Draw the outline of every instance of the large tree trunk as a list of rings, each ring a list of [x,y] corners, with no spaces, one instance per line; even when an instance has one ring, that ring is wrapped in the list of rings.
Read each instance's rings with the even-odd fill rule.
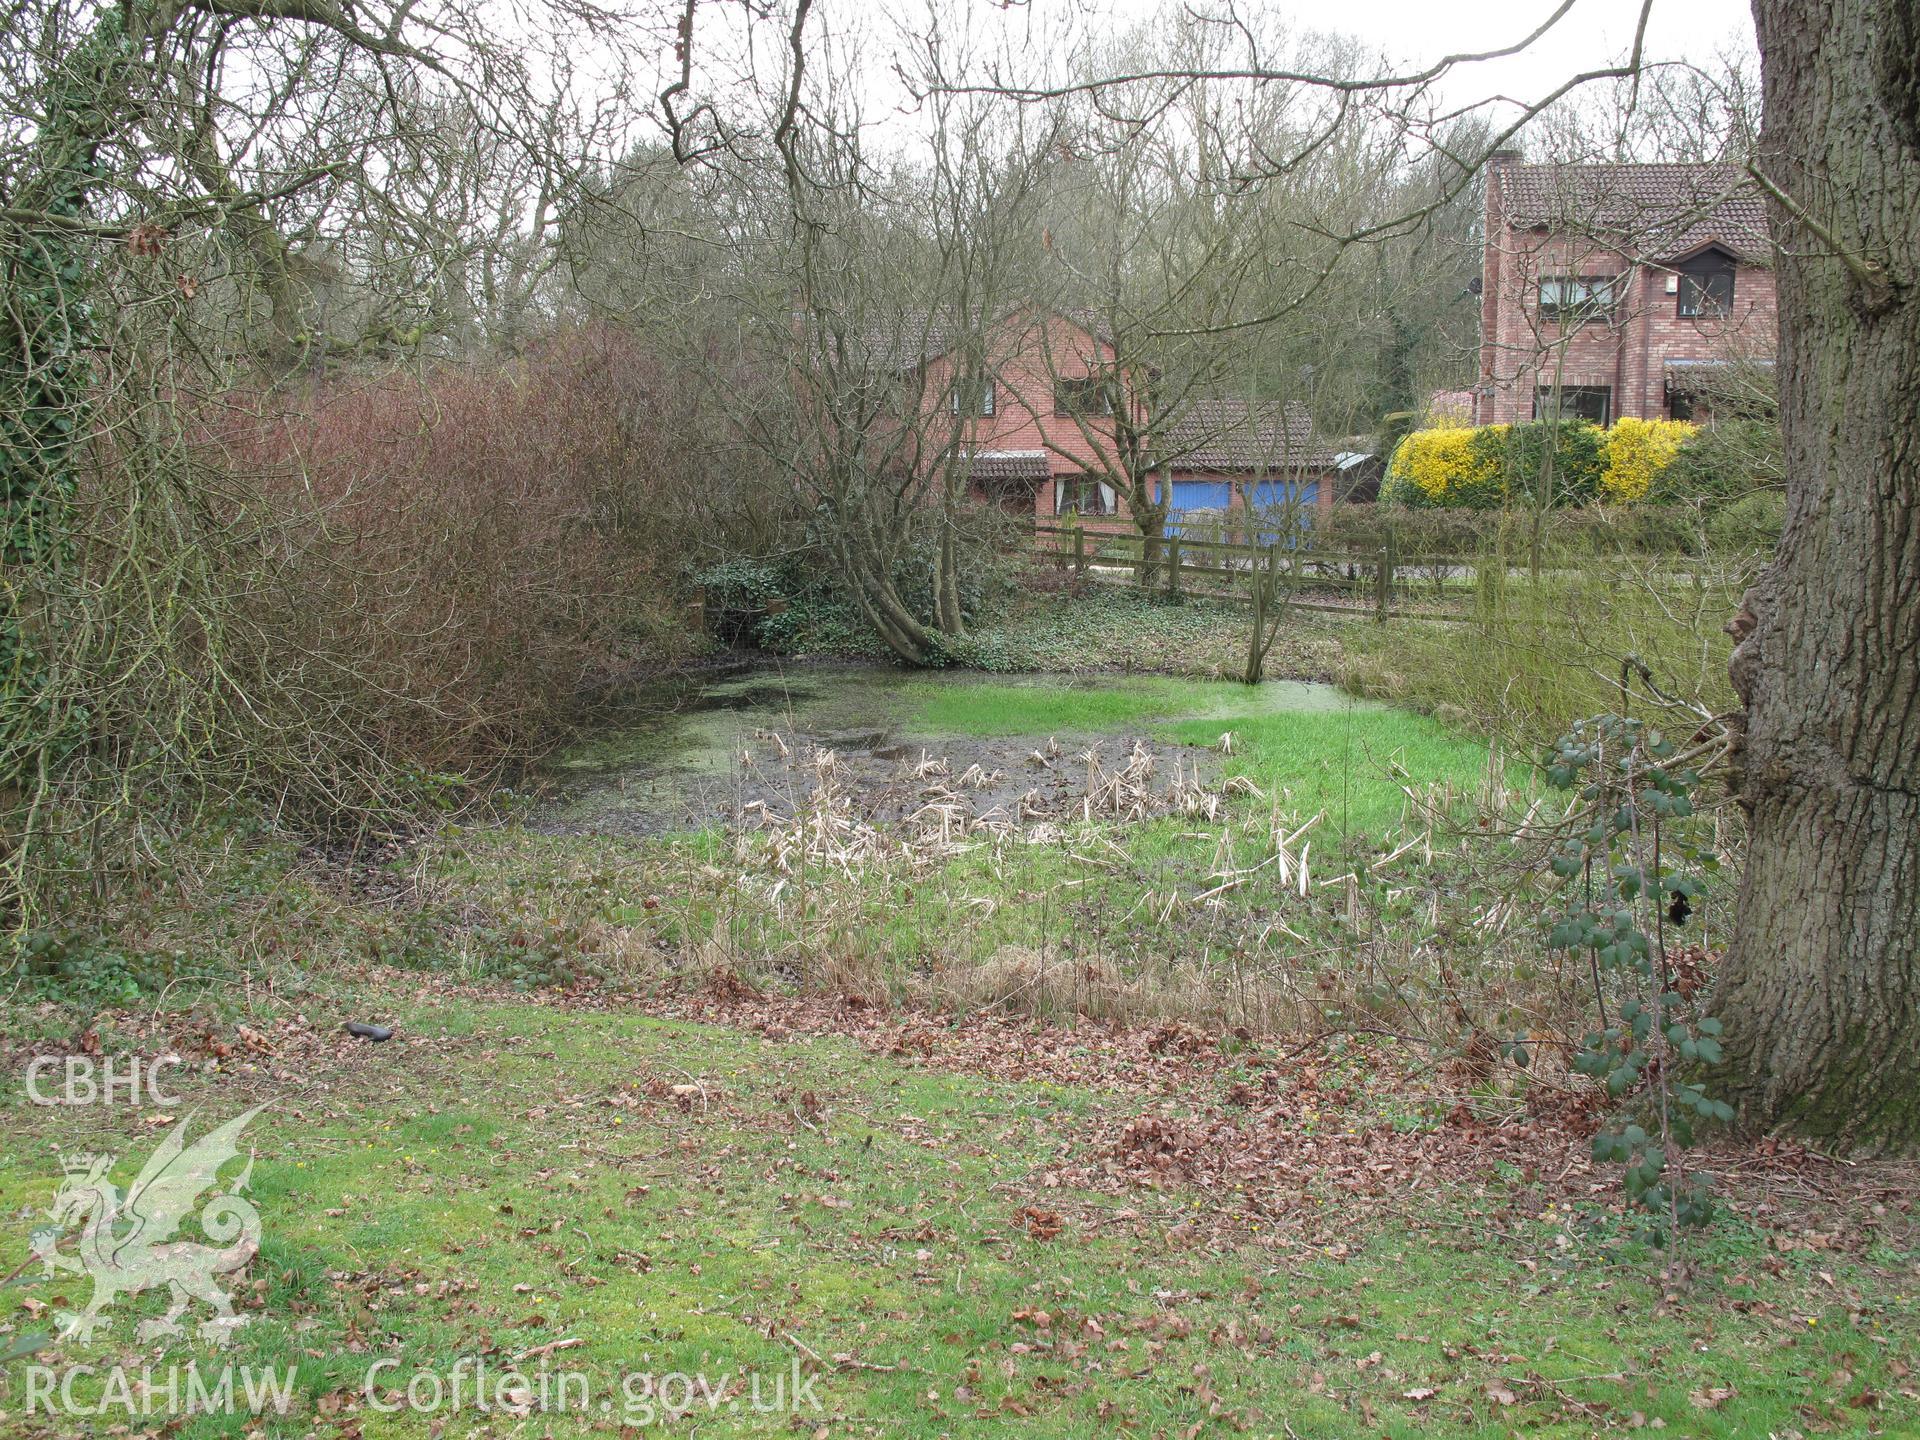
[[[1750,1130],[1789,1126],[1848,1145],[1908,1145],[1920,1138],[1920,71],[1920,23],[1911,0],[1755,0],[1764,71],[1764,131],[1758,168],[1770,188],[1779,262],[1782,416],[1788,476],[1788,518],[1778,554],[1737,620],[1733,679],[1747,709],[1738,785],[1751,816],[1750,853],[1732,942],[1717,999],[1743,1122]]]

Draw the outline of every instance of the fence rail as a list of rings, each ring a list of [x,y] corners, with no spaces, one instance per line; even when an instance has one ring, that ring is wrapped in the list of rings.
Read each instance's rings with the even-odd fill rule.
[[[1307,526],[1268,531],[1243,539],[1203,539],[1185,525],[1157,539],[1158,554],[1149,554],[1149,541],[1136,531],[1043,523],[1033,526],[1034,552],[1093,583],[1126,583],[1178,596],[1254,601],[1261,578],[1287,590],[1295,607],[1336,613],[1451,620],[1468,618],[1481,562],[1464,557],[1428,554],[1401,556],[1390,528],[1376,550],[1319,548]]]

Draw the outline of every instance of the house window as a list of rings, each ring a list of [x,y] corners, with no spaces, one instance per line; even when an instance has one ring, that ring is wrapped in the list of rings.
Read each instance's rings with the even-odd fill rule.
[[[1116,511],[1114,489],[1089,476],[1059,476],[1054,482],[1055,513],[1101,516],[1112,516]]]
[[[1091,375],[1056,379],[1054,387],[1054,414],[1061,416],[1111,416],[1115,411],[1112,385],[1105,377]]]
[[[1611,391],[1609,386],[1539,386],[1535,390],[1534,419],[1569,419],[1582,420],[1601,426],[1607,425],[1611,417]]]
[[[1618,276],[1556,276],[1541,278],[1538,290],[1538,308],[1542,317],[1564,324],[1579,324],[1589,319],[1603,317],[1612,309],[1618,297]]]
[[[1731,258],[1717,252],[1710,253],[1681,267],[1679,274],[1677,314],[1684,319],[1731,314],[1734,299],[1735,267]]]
[[[983,417],[992,417],[995,413],[996,397],[994,381],[983,380],[972,384],[965,382],[957,383],[949,394],[949,410],[954,416],[978,414]]]
[[[1699,418],[1696,413],[1696,397],[1692,392],[1675,390],[1668,393],[1669,418],[1676,421],[1692,421]]]

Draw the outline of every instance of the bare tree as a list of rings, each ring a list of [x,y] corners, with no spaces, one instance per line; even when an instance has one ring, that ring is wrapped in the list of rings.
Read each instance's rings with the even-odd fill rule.
[[[960,575],[964,520],[978,423],[996,385],[994,344],[1010,314],[1030,302],[1034,288],[1039,221],[1036,204],[1058,129],[1050,116],[1034,123],[984,99],[939,92],[930,101],[932,166],[929,174],[910,187],[917,195],[917,222],[928,241],[935,270],[942,392],[926,397],[950,422],[931,462],[937,468],[940,526],[934,588],[937,625],[950,638],[965,634]]]
[[[1920,452],[1920,272],[1920,16],[1901,0],[1837,0],[1809,5],[1763,0],[1755,6],[1764,67],[1764,123],[1754,174],[1769,195],[1778,244],[1781,408],[1787,476],[1787,523],[1775,560],[1735,620],[1734,683],[1746,709],[1739,792],[1750,813],[1749,854],[1734,934],[1718,994],[1748,1126],[1789,1125],[1843,1142],[1909,1146],[1920,1139],[1920,719]]]
[[[844,589],[887,646],[908,664],[928,664],[940,654],[935,624],[907,601],[901,584],[914,545],[933,515],[945,418],[929,389],[928,359],[946,347],[938,327],[938,270],[863,150],[856,108],[830,75],[809,96],[824,122],[816,126],[775,123],[772,157],[737,173],[736,184],[753,190],[753,203],[740,213],[738,270],[748,317],[743,340],[764,383],[738,409],[739,434],[775,464],[812,513],[811,539],[828,557]],[[799,93],[805,79],[796,67],[789,83]]]

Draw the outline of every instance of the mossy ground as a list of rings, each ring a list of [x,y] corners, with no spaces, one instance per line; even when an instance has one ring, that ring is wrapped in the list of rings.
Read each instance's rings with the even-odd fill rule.
[[[1046,1184],[1047,1173],[1085,1155],[1080,1137],[1141,1106],[1140,1096],[1097,1086],[1005,1080],[821,1035],[775,1036],[607,1009],[580,1011],[419,989],[386,981],[360,996],[401,1027],[396,1043],[243,1063],[182,1081],[178,1124],[275,1102],[253,1131],[253,1192],[266,1237],[232,1363],[298,1370],[288,1417],[195,1417],[168,1431],[183,1436],[618,1433],[627,1373],[727,1376],[812,1374],[820,1412],[754,1414],[747,1392],[664,1428],[672,1433],[938,1436],[971,1433],[1362,1436],[1582,1436],[1654,1425],[1687,1437],[1910,1432],[1914,1256],[1879,1242],[1847,1253],[1785,1248],[1736,1220],[1698,1245],[1691,1284],[1663,1287],[1653,1259],[1492,1159],[1470,1187],[1402,1196],[1394,1218],[1373,1210],[1339,1222],[1342,1176],[1327,1176],[1322,1223],[1299,1240],[1200,1224],[1222,1199],[1176,1185],[1127,1197]],[[161,1132],[140,1109],[53,1112],[14,1106],[0,1169],[0,1269],[26,1259],[25,1231],[58,1180],[52,1145],[119,1151],[123,1183]],[[377,1413],[363,1382],[376,1359],[387,1381],[483,1355],[496,1377],[544,1345],[546,1366],[585,1376],[585,1411],[532,1415]],[[206,1351],[134,1344],[131,1321],[158,1308],[146,1297],[120,1303],[110,1333],[40,1355],[42,1364],[216,1362]],[[31,1280],[0,1302],[9,1337],[86,1298],[85,1285]],[[24,1416],[19,1362],[0,1372],[0,1430],[19,1435],[101,1433],[107,1423]]]

